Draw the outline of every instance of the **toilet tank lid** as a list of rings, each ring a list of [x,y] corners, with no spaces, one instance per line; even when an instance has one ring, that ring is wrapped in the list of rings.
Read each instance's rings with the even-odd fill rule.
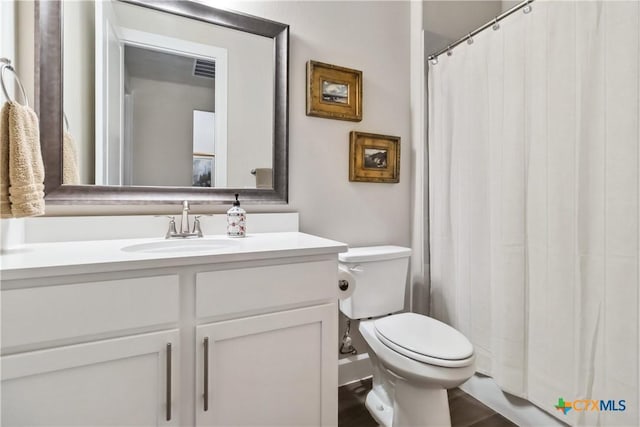
[[[384,260],[390,260],[400,258],[405,258],[410,256],[412,252],[410,248],[389,245],[385,246],[379,246],[363,247],[349,248],[347,252],[341,253],[339,255],[339,262],[350,263],[366,262]]]

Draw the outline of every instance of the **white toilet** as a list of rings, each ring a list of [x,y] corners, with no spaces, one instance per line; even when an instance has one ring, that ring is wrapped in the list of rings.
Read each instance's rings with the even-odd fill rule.
[[[447,389],[456,387],[471,377],[475,371],[473,346],[465,336],[455,329],[435,319],[414,313],[390,314],[402,310],[404,306],[405,286],[410,249],[396,246],[357,247],[339,255],[341,268],[346,269],[354,276],[356,285],[352,296],[340,301],[340,311],[351,319],[361,319],[359,330],[369,346],[368,352],[373,366],[373,389],[367,394],[366,407],[377,422],[385,427],[447,426],[451,425],[447,395]]]

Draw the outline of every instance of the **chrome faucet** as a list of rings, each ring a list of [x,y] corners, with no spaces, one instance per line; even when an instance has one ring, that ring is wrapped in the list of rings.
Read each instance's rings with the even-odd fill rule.
[[[189,204],[186,200],[182,202],[182,216],[181,223],[180,234],[188,234],[189,232],[189,221],[188,214],[190,210]]]
[[[189,221],[189,210],[190,212],[189,202],[185,200],[182,203],[182,208],[180,232],[177,232],[176,228],[175,217],[169,217],[170,219],[169,227],[165,239],[174,238],[203,237],[203,233],[200,224],[199,216],[194,216],[193,228],[190,232]]]

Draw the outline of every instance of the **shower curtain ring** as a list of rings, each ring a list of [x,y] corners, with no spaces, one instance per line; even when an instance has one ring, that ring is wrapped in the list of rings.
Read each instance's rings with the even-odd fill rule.
[[[498,22],[497,16],[495,19],[494,17],[494,22],[492,28],[495,32],[496,31],[500,28],[500,24]]]
[[[450,44],[447,48],[447,56],[452,56],[453,53]]]
[[[431,56],[427,59],[431,62],[432,65],[436,65],[438,64],[438,60],[437,56]]]
[[[470,45],[474,43],[474,40],[471,33],[469,33],[467,39],[467,43]]]
[[[530,0],[527,0],[525,6],[523,8],[523,12],[526,14],[530,13],[532,10],[532,6],[530,4]]]

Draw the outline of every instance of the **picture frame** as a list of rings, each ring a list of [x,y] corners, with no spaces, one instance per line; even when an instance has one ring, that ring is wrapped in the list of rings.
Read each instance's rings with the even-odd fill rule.
[[[395,183],[399,183],[400,167],[400,137],[351,131],[350,133],[349,172],[349,181],[356,182]]]
[[[215,156],[209,155],[197,155],[193,154],[192,179],[192,187],[202,187],[209,188],[214,187],[214,162]]]
[[[362,121],[362,98],[363,94],[362,83],[363,79],[361,71],[311,60],[307,62],[307,83],[306,114],[310,116],[351,121]]]

